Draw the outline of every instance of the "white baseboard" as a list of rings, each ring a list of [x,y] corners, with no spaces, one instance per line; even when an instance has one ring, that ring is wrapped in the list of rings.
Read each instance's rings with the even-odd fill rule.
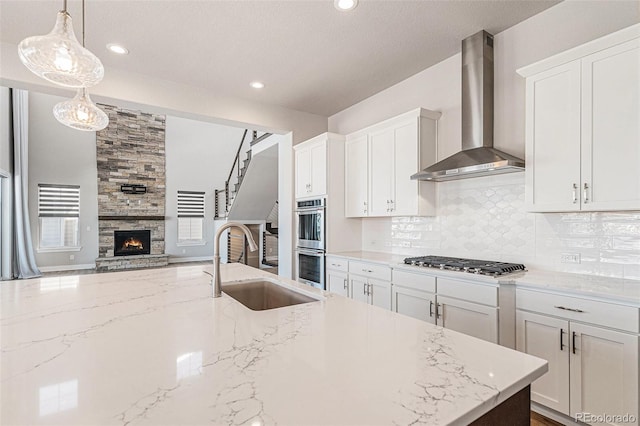
[[[213,262],[213,256],[191,257],[177,257],[171,256],[168,261],[170,264],[177,263],[195,262],[202,261],[209,261]]]
[[[66,265],[50,266],[38,267],[41,272],[50,272],[69,271],[76,270],[95,269],[95,264],[80,264],[76,265]]]
[[[581,425],[585,425],[585,424],[570,417],[532,401],[531,404],[531,410],[548,418],[562,424],[566,426]]]

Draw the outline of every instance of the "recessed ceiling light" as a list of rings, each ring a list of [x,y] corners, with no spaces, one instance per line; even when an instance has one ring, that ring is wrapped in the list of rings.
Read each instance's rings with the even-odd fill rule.
[[[264,88],[264,84],[263,83],[258,81],[253,81],[255,82],[251,82],[250,85],[251,87],[256,89],[260,89]]]
[[[111,52],[122,55],[125,55],[129,53],[129,50],[123,46],[118,44],[112,43],[108,44],[107,43],[107,47]]]
[[[338,10],[342,11],[346,11],[353,10],[358,4],[358,0],[334,0],[334,5]]]

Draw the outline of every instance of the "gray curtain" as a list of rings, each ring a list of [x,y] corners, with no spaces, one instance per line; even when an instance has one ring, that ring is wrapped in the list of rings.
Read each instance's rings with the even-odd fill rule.
[[[28,204],[28,91],[16,89],[11,89],[11,97],[12,127],[14,164],[13,177],[14,188],[13,217],[14,226],[13,263],[13,270],[12,274],[14,278],[23,279],[38,277],[42,275],[36,264],[30,227]]]

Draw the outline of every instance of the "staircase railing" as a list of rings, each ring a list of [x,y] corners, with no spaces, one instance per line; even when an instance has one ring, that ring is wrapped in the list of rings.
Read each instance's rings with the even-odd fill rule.
[[[216,189],[214,192],[214,200],[215,218],[217,219],[226,217],[231,203],[231,183],[234,176],[234,171],[236,171],[236,182],[234,192],[238,190],[243,178],[242,173],[244,167],[246,169],[248,163],[251,159],[251,148],[258,143],[272,135],[271,133],[266,133],[259,137],[257,137],[257,131],[252,131],[252,138],[249,147],[250,149],[246,151],[247,155],[244,166],[241,168],[241,162],[240,157],[243,151],[243,146],[245,146],[246,136],[250,129],[245,129],[231,168],[227,180],[226,179],[224,189],[220,190]],[[221,215],[221,211],[220,194],[224,193],[224,215]]]

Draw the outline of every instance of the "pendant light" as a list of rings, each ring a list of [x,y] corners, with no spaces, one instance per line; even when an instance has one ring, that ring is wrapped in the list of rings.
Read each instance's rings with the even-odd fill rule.
[[[67,126],[78,130],[87,131],[98,131],[103,129],[108,125],[109,121],[108,117],[104,111],[103,111],[93,103],[85,86],[78,89],[76,96],[72,99],[58,103],[54,106],[53,111],[54,117],[61,123]],[[82,0],[82,49],[85,45],[85,8],[84,0]]]
[[[58,85],[77,88],[94,86],[101,81],[104,75],[104,68],[99,58],[78,42],[73,30],[72,20],[67,11],[67,0],[63,0],[63,10],[58,12],[55,26],[49,34],[42,36],[33,36],[22,40],[18,47],[19,58],[25,66],[36,75]],[[84,0],[83,1],[83,29],[84,33]]]
[[[98,131],[103,129],[109,124],[108,115],[93,103],[85,88],[80,88],[73,99],[61,102],[54,106],[53,113],[56,119],[63,124],[74,129],[85,131]]]

